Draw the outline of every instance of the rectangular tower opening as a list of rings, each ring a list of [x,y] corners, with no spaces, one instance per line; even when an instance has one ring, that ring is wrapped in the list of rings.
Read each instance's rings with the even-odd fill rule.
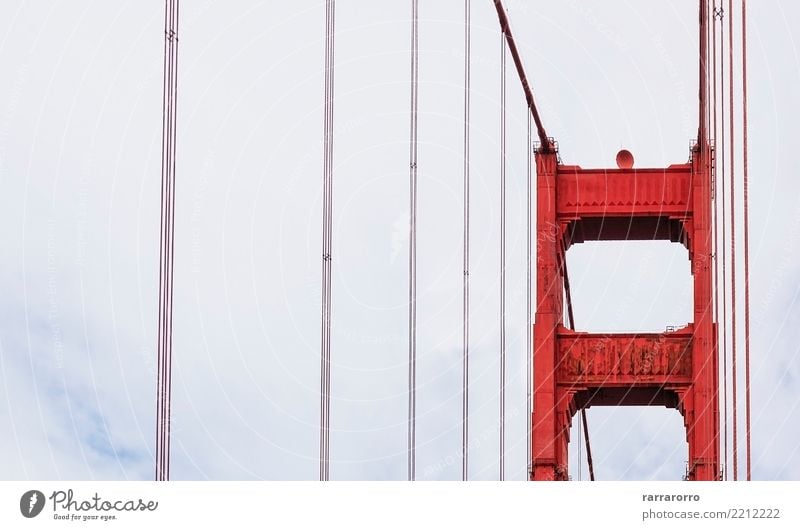
[[[685,474],[688,450],[682,416],[677,410],[657,407],[624,406],[620,407],[591,407],[586,409],[595,480],[682,480]],[[571,480],[590,480],[580,411],[573,418],[569,447],[569,472]]]
[[[682,245],[665,241],[590,241],[571,246],[567,254],[567,263],[576,328],[581,331],[594,332],[664,332],[668,326],[678,328],[692,321],[693,283],[687,249]]]

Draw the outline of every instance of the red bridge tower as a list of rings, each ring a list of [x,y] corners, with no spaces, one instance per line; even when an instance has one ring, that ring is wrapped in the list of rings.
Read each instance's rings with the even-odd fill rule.
[[[711,238],[711,151],[701,132],[701,140],[692,150],[691,162],[652,169],[633,169],[630,153],[620,152],[617,169],[585,169],[561,164],[552,143],[536,151],[537,218],[536,308],[533,341],[532,480],[567,480],[568,446],[572,417],[583,408],[593,406],[664,406],[677,409],[683,416],[689,448],[687,477],[691,480],[717,480],[719,473],[719,424],[716,326],[713,320],[713,268]],[[571,245],[588,240],[666,240],[682,244],[688,249],[694,283],[693,322],[673,332],[639,334],[601,334],[573,331],[564,326],[565,252]]]

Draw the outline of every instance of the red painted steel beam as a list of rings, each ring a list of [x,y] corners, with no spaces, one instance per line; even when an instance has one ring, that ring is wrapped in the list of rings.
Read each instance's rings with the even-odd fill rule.
[[[557,186],[557,198],[558,218],[563,219],[599,216],[603,217],[614,216],[636,217],[641,216],[665,216],[675,218],[687,218],[692,216],[691,188],[692,169],[690,164],[678,164],[663,168],[627,169],[584,169],[578,166],[560,166],[558,171]]]
[[[681,243],[690,249],[690,222],[693,216],[692,187],[692,164],[675,164],[666,168],[620,169],[584,169],[578,166],[559,165],[556,181],[556,216],[559,223],[565,226],[565,247],[588,240],[664,240]]]
[[[690,248],[690,234],[685,228],[686,224],[681,220],[655,216],[649,217],[610,217],[587,217],[570,221],[567,227],[565,236],[567,248],[576,243],[588,241],[620,241],[643,240],[651,241],[660,240],[682,243],[685,247]]]
[[[559,263],[562,241],[562,231],[557,221],[555,204],[558,161],[556,152],[539,152],[535,154],[536,170],[536,257],[536,307],[533,329],[533,400],[531,450],[532,458],[531,480],[563,480],[567,479],[567,446],[569,433],[564,424],[565,416],[559,412],[565,409],[557,393],[555,373],[556,330],[563,325],[564,298],[563,293],[563,275]]]
[[[693,379],[691,403],[684,414],[689,444],[689,462],[688,479],[710,481],[719,479],[719,449],[718,364],[716,330],[713,312],[713,261],[711,239],[711,184],[707,145],[699,144],[693,154],[692,198],[694,215],[692,220],[690,252],[694,284],[693,295],[693,322],[694,328],[692,352]]]
[[[691,384],[692,369],[691,358],[693,329],[690,325],[675,332],[659,333],[622,333],[606,334],[575,332],[562,327],[557,333],[556,384],[570,387],[579,386],[623,386],[628,387],[662,385],[670,386]]]
[[[672,387],[652,385],[650,386],[620,387],[595,387],[573,390],[573,402],[572,409],[577,410],[594,406],[658,406],[679,410],[683,415],[684,411],[684,403],[688,400],[690,385],[677,385]]]

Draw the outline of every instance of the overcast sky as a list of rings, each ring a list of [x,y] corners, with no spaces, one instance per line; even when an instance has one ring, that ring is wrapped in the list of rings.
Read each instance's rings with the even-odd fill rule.
[[[0,11],[0,479],[152,479],[154,456],[163,29],[162,0],[102,1],[3,0]],[[324,1],[183,0],[181,7],[177,168],[172,479],[317,479],[318,435]],[[332,479],[404,479],[406,457],[407,263],[410,1],[338,0],[336,52],[333,332]],[[616,151],[631,149],[640,168],[686,162],[697,127],[697,6],[695,1],[536,1],[506,3],[548,133],[558,139],[564,163],[613,168]],[[800,299],[800,165],[798,158],[800,4],[770,0],[749,3],[753,473],[756,479],[800,479]],[[463,4],[461,0],[420,1],[420,98],[417,475],[420,480],[460,478]],[[492,1],[472,0],[472,138],[471,479],[498,478],[499,298],[500,36]],[[666,242],[577,244],[568,254],[577,327],[589,331],[656,331],[691,321],[691,279],[686,248]],[[526,478],[525,263],[526,110],[516,74],[508,68],[508,278],[507,479]],[[601,479],[681,479],[687,452],[681,416],[674,409],[594,408],[588,412],[596,474]],[[572,479],[587,479],[576,423],[570,448]]]

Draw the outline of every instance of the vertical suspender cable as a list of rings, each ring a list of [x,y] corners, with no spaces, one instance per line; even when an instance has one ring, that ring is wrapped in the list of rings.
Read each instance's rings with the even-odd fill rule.
[[[717,119],[717,54],[716,37],[717,17],[716,0],[713,0],[711,12],[712,20],[711,36],[712,50],[712,104],[713,108],[712,115],[712,135],[715,141],[714,154],[715,165],[712,171],[713,221],[714,230],[713,237],[713,254],[714,276],[713,282],[714,298],[714,322],[717,326],[716,333],[716,344],[719,343],[719,262],[719,224],[718,207],[719,199],[716,157]],[[718,346],[714,346],[717,353],[717,360],[719,357]],[[717,376],[719,379],[719,368],[717,364]],[[723,464],[722,469],[723,474],[725,468]]]
[[[156,431],[156,455],[155,478],[158,482],[169,480],[170,450],[172,346],[174,254],[174,224],[176,157],[177,79],[178,20],[179,0],[165,0],[165,38],[162,117],[161,215],[160,238],[159,299],[158,335],[158,365]]]
[[[698,127],[698,142],[701,162],[707,166],[708,162],[707,155],[708,139],[707,116],[708,99],[707,92],[707,60],[708,60],[706,35],[707,35],[707,0],[700,0],[700,18],[698,38],[699,38],[699,51],[700,55],[698,80],[699,86]]]
[[[332,284],[333,202],[334,154],[334,108],[333,104],[334,98],[335,48],[335,0],[331,0],[330,34],[329,83],[329,99],[330,103],[328,127],[329,146],[328,163],[329,174],[328,181],[328,257],[328,311],[326,320],[328,327],[328,339],[326,365],[326,409],[327,423],[326,430],[327,434],[325,451],[326,457],[326,480],[329,480],[330,460],[330,432],[332,384],[331,379],[331,335],[330,330],[332,323]]]
[[[714,139],[714,164],[712,170],[713,177],[711,194],[714,199],[714,213],[712,217],[714,224],[714,257],[713,261],[714,267],[714,322],[716,326],[715,343],[714,347],[717,352],[717,391],[719,391],[719,378],[720,374],[719,365],[719,193],[717,189],[719,182],[718,173],[719,164],[717,154],[718,145],[717,140],[717,38],[717,0],[713,0],[711,4],[711,31],[712,67],[711,100],[713,106],[711,124],[711,134]],[[720,481],[724,478],[725,468],[724,464],[721,468]],[[722,423],[726,423],[724,410],[721,415]]]
[[[331,392],[331,332],[332,272],[333,168],[333,130],[334,61],[335,0],[326,0],[326,7],[324,98],[323,193],[322,276],[321,333],[320,404],[320,481],[327,481],[330,477],[330,414]]]
[[[471,0],[465,0],[464,4],[465,14],[465,22],[464,93],[464,111],[463,176],[463,298],[462,303],[463,311],[462,318],[463,328],[462,343],[463,347],[462,362],[462,467],[461,477],[464,481],[468,480],[469,432],[469,277],[470,207],[470,136],[471,42]]]
[[[506,205],[506,67],[505,34],[501,33],[501,40],[501,163],[500,178],[501,182],[500,199],[500,286],[500,427],[500,468],[499,475],[500,481],[504,480],[505,474],[505,401],[506,359],[506,325],[505,321],[506,313]]]
[[[712,161],[710,149],[713,136],[713,132],[711,128],[711,119],[712,115],[711,110],[712,104],[711,83],[712,69],[710,53],[709,49],[711,41],[711,33],[713,25],[713,12],[711,9],[712,0],[705,0],[706,4],[706,20],[711,20],[712,24],[706,24],[706,30],[704,35],[706,52],[705,55],[706,66],[705,71],[706,97],[706,118],[705,116],[709,146],[709,157],[708,164],[710,170]],[[713,186],[711,192],[713,196]],[[708,177],[711,178],[711,172]]]
[[[533,221],[532,204],[532,126],[530,113],[527,117],[526,164],[527,191],[526,232],[526,322],[525,326],[526,346],[525,354],[526,358],[526,452],[527,473],[529,477],[532,470],[532,448],[531,441],[532,402],[532,328],[533,324],[532,301],[532,225]]]
[[[733,0],[729,0],[729,93],[729,128],[730,158],[729,162],[730,178],[730,202],[731,262],[731,352],[732,376],[732,423],[733,467],[734,481],[738,480],[738,425],[737,402],[737,358],[736,337],[737,333],[736,320],[736,255],[735,236],[736,232],[735,221],[735,203],[736,199],[735,186],[734,111],[734,50],[733,17]]]
[[[418,0],[412,0],[411,70],[410,169],[410,190],[409,197],[410,205],[409,234],[410,238],[409,251],[409,338],[408,383],[408,459],[407,468],[408,480],[415,481],[415,468],[416,392],[416,251],[417,183],[418,96]]]
[[[578,428],[577,451],[576,450],[578,471],[577,470],[578,481],[582,481],[582,461],[581,456],[583,451],[582,450],[582,423],[578,423]]]
[[[328,156],[328,114],[330,105],[328,87],[329,63],[330,11],[330,3],[326,1],[325,54],[324,66],[323,127],[323,175],[322,226],[321,315],[320,319],[321,333],[320,356],[320,378],[319,411],[320,417],[319,430],[319,477],[321,481],[326,480],[327,459],[325,455],[326,439],[326,409],[325,405],[326,385],[326,345],[328,341],[328,328],[326,320],[327,306],[327,228]]]
[[[700,0],[700,29],[699,33],[700,49],[700,66],[698,82],[700,86],[699,95],[699,132],[698,136],[699,158],[702,168],[702,174],[707,180],[710,192],[711,190],[711,150],[709,136],[709,68],[708,38],[709,34],[708,21],[708,11],[709,5],[708,0]],[[703,422],[703,440],[713,440],[713,433],[718,430],[707,422]],[[713,300],[703,307],[703,319],[709,319],[713,331]],[[710,254],[711,249],[711,227],[707,226],[704,236],[707,240],[703,242],[704,248],[708,248]],[[715,371],[717,366],[712,360],[712,366]],[[697,463],[693,462],[690,464],[694,467]],[[702,258],[710,258],[711,255]],[[708,197],[709,202],[712,197]],[[713,278],[711,279],[713,288]]]
[[[168,402],[166,413],[167,418],[166,427],[167,450],[171,443],[171,403],[173,328],[173,293],[175,232],[174,216],[175,208],[176,172],[177,113],[178,97],[177,75],[178,69],[178,36],[179,14],[179,0],[174,0],[172,34],[174,38],[172,47],[173,63],[172,85],[173,89],[172,120],[171,132],[172,138],[171,148],[172,152],[171,161],[172,187],[170,196],[169,259],[169,298],[168,319],[169,335],[168,333],[169,356],[166,379]],[[169,473],[171,457],[169,449],[165,452],[166,466],[166,479],[169,480]]]
[[[745,346],[745,398],[746,480],[751,481],[751,439],[750,380],[750,353],[749,274],[749,238],[748,169],[748,150],[747,71],[746,6],[746,0],[742,0],[742,18],[741,23],[742,31],[742,128],[743,172],[743,202],[744,224],[743,228],[744,262],[744,285],[745,289],[744,310],[745,328],[744,332]]]
[[[720,6],[715,12],[715,18],[719,17],[720,25],[719,39],[720,59],[719,64],[720,96],[719,115],[720,120],[719,129],[720,135],[718,164],[719,174],[717,181],[719,183],[721,211],[719,216],[721,220],[721,235],[722,247],[717,249],[716,254],[721,254],[722,284],[722,340],[723,408],[722,420],[723,426],[723,480],[727,480],[729,459],[728,454],[728,399],[727,336],[727,286],[726,253],[725,245],[727,229],[726,224],[725,163],[725,100],[724,85],[725,81],[724,72],[724,7]],[[716,73],[716,55],[717,41],[715,35],[714,42],[715,53],[714,57]],[[714,119],[716,131],[717,115],[716,102]],[[716,77],[715,73],[715,85],[714,90],[716,95]]]

